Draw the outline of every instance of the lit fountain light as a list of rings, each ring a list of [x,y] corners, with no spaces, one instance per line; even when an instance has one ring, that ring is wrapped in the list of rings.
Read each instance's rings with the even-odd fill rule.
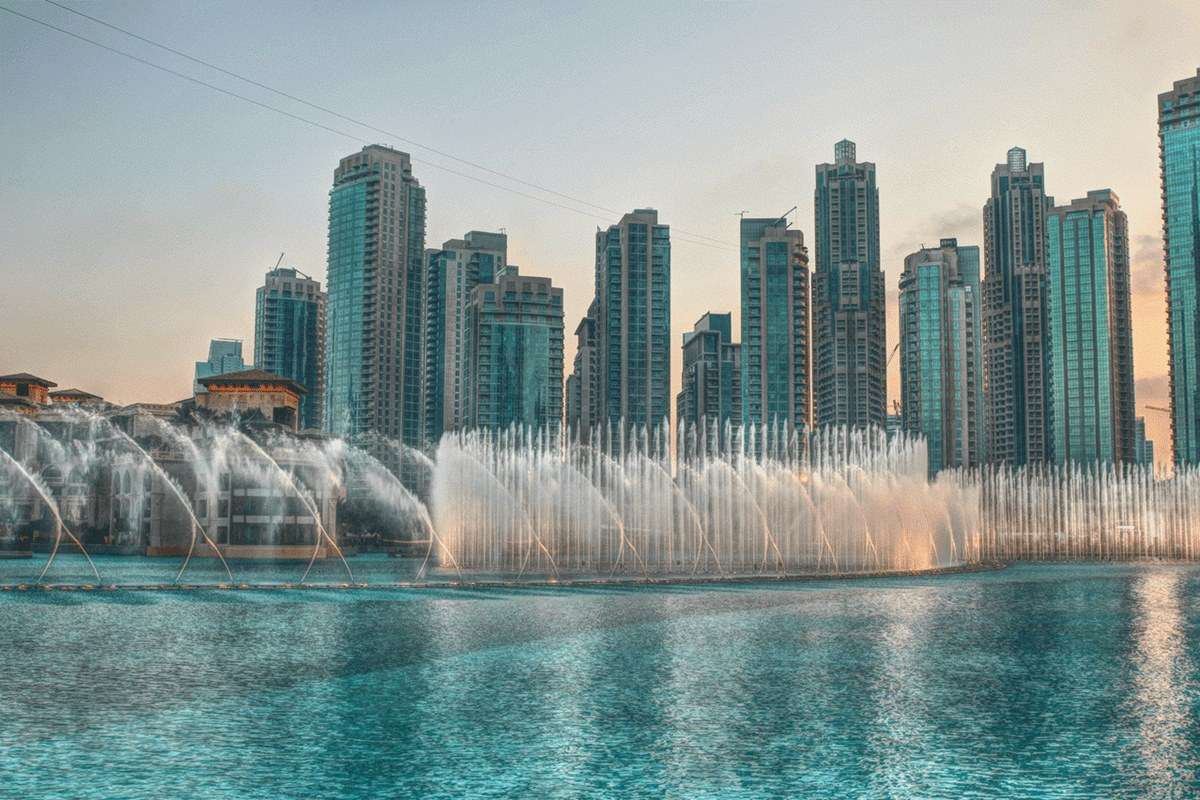
[[[439,560],[482,575],[508,579],[590,577],[774,576],[918,571],[958,565],[979,558],[978,490],[954,474],[928,481],[924,442],[902,436],[889,439],[881,433],[834,431],[813,436],[806,446],[801,437],[755,427],[681,433],[677,459],[672,458],[664,427],[654,431],[596,431],[592,438],[604,447],[518,429],[444,436],[437,454],[431,497]]]
[[[830,430],[807,436],[761,426],[712,425],[678,431],[673,441],[666,424],[650,429],[610,425],[592,432],[589,443],[525,429],[455,433],[444,436],[434,458],[385,437],[344,440],[268,433],[257,442],[235,426],[166,420],[138,413],[138,423],[166,444],[150,451],[106,417],[80,410],[57,409],[37,420],[0,412],[0,422],[20,426],[23,442],[34,442],[33,469],[9,452],[0,461],[41,496],[56,529],[44,576],[65,537],[87,552],[74,533],[80,484],[99,493],[108,474],[133,475],[134,489],[156,477],[188,512],[162,533],[188,549],[175,581],[179,581],[199,540],[222,556],[192,504],[214,508],[231,478],[266,500],[271,527],[290,516],[313,517],[312,554],[300,582],[305,582],[322,548],[339,557],[351,582],[350,565],[316,503],[365,502],[378,513],[385,543],[425,547],[416,581],[656,580],[904,573],[1001,560],[1200,559],[1200,470],[1184,467],[1160,476],[1146,466],[1110,465],[949,470],[929,479],[924,441],[875,431]],[[266,558],[281,534],[275,528],[260,533]],[[284,511],[283,499],[293,497],[303,511]],[[170,458],[179,478],[155,458]]]

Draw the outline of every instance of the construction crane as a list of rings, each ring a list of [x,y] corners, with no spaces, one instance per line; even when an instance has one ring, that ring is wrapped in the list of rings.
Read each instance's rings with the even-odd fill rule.
[[[1171,413],[1171,409],[1169,408],[1147,404],[1143,406],[1144,409],[1149,410],[1165,413]]]

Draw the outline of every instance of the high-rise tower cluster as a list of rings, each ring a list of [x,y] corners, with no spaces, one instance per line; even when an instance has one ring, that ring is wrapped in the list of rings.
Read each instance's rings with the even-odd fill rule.
[[[876,164],[858,160],[854,141],[835,144],[833,162],[815,166],[813,263],[802,231],[787,217],[741,217],[739,229],[740,326],[729,312],[707,312],[682,339],[681,386],[674,405],[682,444],[720,444],[731,427],[800,446],[817,427],[899,429],[927,439],[930,471],[995,464],[1145,462],[1153,451],[1134,398],[1129,230],[1115,191],[1102,188],[1061,206],[1046,191],[1046,167],[1016,146],[994,167],[983,212],[983,249],[946,237],[905,257],[899,280],[900,407],[887,414],[888,351]],[[300,425],[340,435],[379,434],[413,447],[431,447],[448,431],[519,426],[622,448],[633,435],[659,442],[670,415],[672,234],[655,209],[637,208],[595,233],[594,288],[587,312],[574,328],[575,356],[565,380],[563,294],[549,279],[525,274],[509,262],[507,234],[475,230],[425,250],[426,196],[406,153],[374,144],[340,160],[329,195],[327,295],[317,281],[288,266],[270,271],[257,295],[254,355],[257,367],[305,387]],[[1169,328],[1172,435],[1176,462],[1200,464],[1200,71],[1158,97],[1164,255]],[[238,340],[214,340],[208,360],[196,364],[197,378],[244,369]]]

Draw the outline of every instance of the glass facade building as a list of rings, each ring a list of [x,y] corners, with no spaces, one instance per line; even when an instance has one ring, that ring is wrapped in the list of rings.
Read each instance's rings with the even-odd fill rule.
[[[835,164],[817,164],[815,199],[816,267],[812,277],[813,403],[816,426],[885,427],[887,394],[885,290],[880,261],[879,206],[875,164],[856,160],[856,144],[846,139],[835,144]]]
[[[468,389],[465,385],[467,346],[467,309],[474,286],[494,282],[507,263],[507,236],[502,233],[470,231],[463,238],[446,241],[439,250],[426,250],[426,308],[424,437],[428,443],[436,444],[444,432],[461,429],[465,422],[464,408]]]
[[[329,197],[326,353],[326,430],[345,437],[373,431],[417,447],[423,439],[424,328],[425,280],[424,253],[426,193],[412,174],[409,154],[374,144],[340,160]]]
[[[194,394],[203,394],[206,390],[199,381],[204,378],[245,370],[247,366],[243,359],[242,341],[235,339],[214,339],[210,341],[207,360],[195,362],[194,369],[194,381],[193,390]]]
[[[1158,121],[1164,252],[1167,289],[1170,390],[1174,460],[1178,464],[1200,464],[1200,72],[1194,77],[1175,82],[1172,90],[1158,95]]]
[[[978,246],[959,246],[955,238],[945,238],[934,248],[925,248],[906,257],[899,285],[900,353],[902,410],[901,427],[905,432],[922,436],[927,440],[928,464],[931,475],[945,468],[968,468],[980,465],[985,459],[985,439],[981,340],[980,255]]]
[[[597,424],[609,426],[620,435],[613,441],[623,441],[623,432],[630,427],[656,429],[670,418],[670,285],[671,263],[669,226],[660,224],[655,209],[638,209],[624,216],[619,223],[596,233],[596,334],[598,345],[598,400]]]
[[[1136,437],[1130,297],[1130,269],[1127,222],[1116,195],[1107,189],[1089,192],[1087,197],[1047,211],[1045,221],[1048,327],[1048,357],[1050,376],[1050,458],[1056,462],[1136,462]]]
[[[801,230],[789,228],[785,218],[743,218],[740,223],[741,375],[741,423],[776,429],[780,426],[789,434],[795,431],[805,434],[810,430],[809,261]]]
[[[263,284],[256,293],[254,361],[257,368],[292,380],[304,387],[307,392],[301,399],[299,426],[304,429],[323,429],[324,400],[325,297],[319,282],[291,268],[276,268],[267,273]]]
[[[1006,163],[996,165],[991,176],[991,195],[984,208],[985,259],[984,298],[984,359],[987,423],[991,460],[1016,465],[1045,461],[1049,456],[1048,411],[1048,371],[1045,355],[1045,213],[1054,200],[1045,194],[1043,163],[1028,164],[1025,150],[1015,147],[1008,151]]]
[[[677,424],[684,434],[685,457],[696,453],[695,442],[705,440],[714,445],[724,445],[726,422],[735,427],[742,422],[741,347],[732,341],[731,313],[718,314],[710,312],[699,318],[692,331],[683,334],[682,355],[682,387],[676,402]]]
[[[466,383],[468,390],[466,409],[467,426],[495,430],[517,425],[556,436],[561,429],[563,413],[563,297],[561,288],[554,287],[549,278],[523,276],[510,264],[490,283],[481,283],[473,289],[468,311],[470,356],[468,360]]]

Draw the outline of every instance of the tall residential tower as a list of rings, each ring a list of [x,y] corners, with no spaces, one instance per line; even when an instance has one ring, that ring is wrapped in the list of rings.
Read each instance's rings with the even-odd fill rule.
[[[326,356],[326,429],[344,437],[372,431],[418,446],[422,441],[423,381],[425,192],[412,173],[410,155],[384,146],[372,145],[340,160],[329,197]]]
[[[469,352],[464,383],[466,387],[465,424],[469,427],[500,429],[515,425],[555,436],[561,429],[563,413],[563,292],[547,278],[520,275],[514,265],[508,265],[489,282],[473,287],[467,312]]]
[[[1047,211],[1045,232],[1047,277],[1047,330],[1050,383],[1050,458],[1057,462],[1133,462],[1137,461],[1130,292],[1130,263],[1127,221],[1116,194],[1106,188]]]
[[[955,238],[945,238],[934,248],[924,248],[905,258],[899,297],[902,430],[926,437],[930,474],[945,468],[974,467],[983,463],[985,448],[981,338],[980,259],[978,246],[959,246]]]
[[[277,267],[266,274],[264,285],[257,289],[256,296],[254,363],[257,368],[289,379],[303,386],[307,393],[302,396],[298,425],[304,429],[322,429],[324,403],[325,295],[321,290],[320,283],[294,269]]]
[[[1054,202],[1044,191],[1044,168],[1041,163],[1029,164],[1024,150],[1016,146],[1008,151],[1007,163],[995,165],[991,178],[991,195],[984,208],[985,260],[983,323],[986,404],[991,461],[1019,465],[1048,460],[1050,443],[1048,428],[1048,371],[1045,356],[1045,212]]]
[[[437,444],[443,432],[457,430],[465,425],[465,405],[468,389],[464,384],[469,343],[467,339],[467,310],[474,286],[495,281],[505,266],[507,257],[507,236],[503,233],[470,231],[461,239],[448,240],[439,250],[426,250],[426,343],[424,435],[429,444]]]
[[[1178,464],[1200,464],[1200,72],[1198,68],[1196,76],[1175,82],[1172,90],[1158,95],[1159,142],[1164,252],[1168,313],[1168,338],[1170,353],[1170,383],[1174,461]]]
[[[741,312],[741,422],[776,429],[782,426],[788,436],[796,431],[805,436],[810,428],[809,264],[802,231],[789,228],[784,218],[742,218],[740,226],[741,269],[740,274]]]
[[[884,277],[880,263],[879,206],[875,164],[857,161],[855,143],[844,139],[835,145],[835,163],[817,165],[815,198],[816,266],[813,276],[813,395],[816,426],[885,427],[887,387]]]
[[[623,216],[620,222],[596,233],[596,333],[598,345],[599,424],[612,427],[616,440],[623,441],[623,432],[632,428],[658,428],[670,415],[670,286],[671,262],[669,226],[660,224],[655,209],[638,209]]]

